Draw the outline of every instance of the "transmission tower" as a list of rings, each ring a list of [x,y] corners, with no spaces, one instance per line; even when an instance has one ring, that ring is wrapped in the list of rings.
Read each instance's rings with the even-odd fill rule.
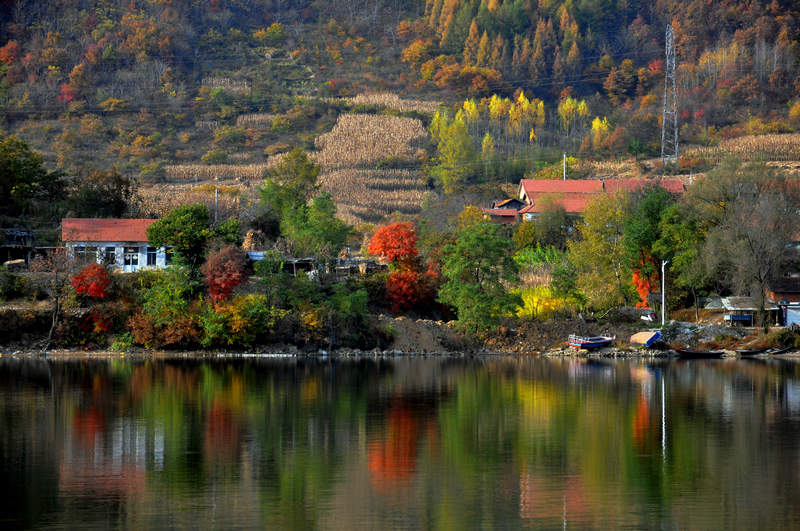
[[[661,160],[663,164],[671,158],[676,165],[678,161],[678,110],[676,80],[676,59],[674,37],[674,33],[670,23],[666,30],[666,50],[664,95],[662,129],[662,139]]]

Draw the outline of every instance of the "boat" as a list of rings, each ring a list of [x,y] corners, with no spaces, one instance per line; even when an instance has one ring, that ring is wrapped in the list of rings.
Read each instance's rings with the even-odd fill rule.
[[[631,345],[636,346],[643,347],[647,348],[651,346],[656,342],[662,339],[662,335],[660,331],[656,330],[657,331],[645,331],[634,334],[630,337],[630,341]]]
[[[607,347],[616,339],[616,336],[579,336],[572,333],[569,337],[568,342],[569,346],[576,349],[592,350]]]
[[[710,359],[721,358],[724,354],[724,350],[705,350],[683,349],[676,348],[675,351],[680,359]]]
[[[790,346],[791,347],[771,348],[766,350],[764,354],[774,355],[778,355],[786,353],[792,350],[794,348]]]
[[[735,352],[740,356],[744,357],[757,355],[765,353],[767,349],[765,348],[761,348],[759,349],[736,349]]]

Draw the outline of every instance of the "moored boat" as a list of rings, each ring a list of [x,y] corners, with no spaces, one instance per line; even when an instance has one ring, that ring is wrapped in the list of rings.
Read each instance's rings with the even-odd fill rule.
[[[724,354],[724,350],[705,350],[683,349],[677,349],[676,347],[675,351],[680,359],[710,359],[721,358]]]
[[[576,349],[592,350],[607,347],[616,339],[616,336],[579,336],[572,333],[569,337],[568,342],[569,346]]]
[[[774,355],[778,355],[782,354],[787,353],[792,350],[792,347],[783,347],[779,348],[771,348],[765,351],[765,354]]]
[[[736,349],[735,352],[740,356],[744,357],[757,355],[765,353],[767,349],[765,347],[760,349]]]

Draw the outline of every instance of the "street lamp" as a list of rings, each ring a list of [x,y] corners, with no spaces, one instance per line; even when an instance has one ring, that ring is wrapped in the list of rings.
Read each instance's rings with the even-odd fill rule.
[[[661,267],[661,279],[662,283],[661,290],[662,299],[661,310],[661,321],[662,329],[665,325],[665,314],[666,310],[665,297],[665,267],[671,260],[662,260]]]

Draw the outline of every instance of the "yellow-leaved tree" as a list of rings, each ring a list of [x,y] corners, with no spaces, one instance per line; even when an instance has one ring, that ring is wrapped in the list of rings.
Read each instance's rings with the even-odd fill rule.
[[[586,297],[588,305],[592,308],[602,310],[625,305],[636,299],[635,292],[630,282],[632,273],[630,269],[630,260],[624,245],[624,231],[628,201],[627,195],[621,194],[603,194],[589,204],[585,210],[583,220],[578,226],[580,236],[578,240],[568,242],[568,259],[574,265],[577,275],[576,284]]]

